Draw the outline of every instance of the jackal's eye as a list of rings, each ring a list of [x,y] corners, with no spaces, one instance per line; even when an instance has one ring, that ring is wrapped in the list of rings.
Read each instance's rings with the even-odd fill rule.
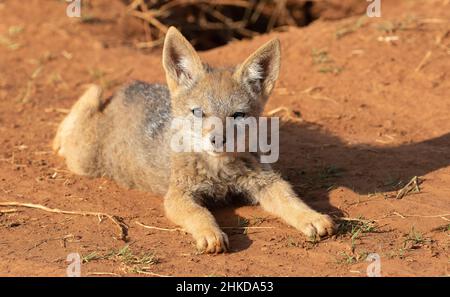
[[[204,113],[203,115],[203,112],[201,108],[196,108],[192,109],[192,112],[194,116],[199,118],[203,117]]]
[[[239,119],[244,118],[246,114],[243,112],[236,112],[231,116],[235,119]]]

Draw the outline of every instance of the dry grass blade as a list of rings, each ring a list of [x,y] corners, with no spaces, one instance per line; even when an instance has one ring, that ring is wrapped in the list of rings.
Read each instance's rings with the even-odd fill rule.
[[[403,188],[399,190],[396,196],[396,199],[401,199],[411,193],[416,193],[420,192],[420,188],[419,185],[421,182],[417,176],[414,176]]]
[[[119,274],[110,272],[88,272],[87,275],[90,276],[106,276],[104,275],[111,276],[120,276]]]
[[[0,214],[12,213],[19,212],[19,210],[15,209],[7,209],[1,210],[0,208]]]
[[[137,221],[135,223],[138,225],[147,229],[157,230],[162,231],[174,232],[179,231],[185,231],[181,228],[163,228],[152,226],[146,225]]]
[[[184,229],[180,228],[164,228],[153,226],[146,225],[137,221],[135,221],[136,224],[147,229],[162,231],[174,232],[179,231],[186,232]],[[220,226],[221,229],[241,229],[245,230],[252,229],[272,229],[275,227],[251,226]]]
[[[267,115],[270,116],[274,116],[278,114],[280,117],[282,119],[286,121],[297,122],[301,122],[303,121],[301,117],[300,116],[295,114],[292,110],[286,107],[281,106],[281,107],[276,108],[267,112]]]
[[[142,19],[148,22],[159,30],[164,33],[167,33],[168,29],[168,27],[160,22],[159,20],[150,13],[146,12],[132,11],[129,13],[134,16]]]
[[[440,218],[446,221],[450,221],[447,217],[450,216],[450,213],[445,214],[431,215],[410,215],[400,214],[399,212],[395,212],[395,211],[391,213],[404,219],[408,217],[429,218]]]
[[[153,272],[147,271],[147,267],[143,267],[142,269],[139,269],[135,271],[136,273],[141,274],[153,276],[158,277],[170,277],[172,276],[159,274]]]
[[[337,220],[346,221],[355,221],[365,223],[369,223],[376,222],[376,220],[372,220],[357,218],[342,217],[338,217]]]
[[[105,217],[112,221],[120,230],[120,239],[126,242],[128,231],[128,226],[124,223],[122,218],[112,215],[105,213],[100,212],[82,211],[72,211],[62,210],[54,208],[50,208],[43,205],[37,204],[28,203],[12,202],[0,202],[0,206],[5,206],[22,207],[42,210],[47,212],[63,214],[71,215],[90,216],[94,216],[99,217],[100,221]]]
[[[153,40],[155,41],[142,42],[137,43],[136,46],[139,49],[149,49],[154,48],[163,44],[164,40],[164,38],[159,38],[161,39]]]
[[[433,51],[428,51],[425,55],[424,57],[417,67],[416,66],[415,72],[417,72],[421,71],[423,67],[427,64],[429,59],[431,58],[432,52]]]

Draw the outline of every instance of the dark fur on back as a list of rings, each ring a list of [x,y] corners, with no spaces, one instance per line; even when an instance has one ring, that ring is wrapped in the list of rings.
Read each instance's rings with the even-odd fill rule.
[[[166,86],[138,81],[134,81],[124,88],[114,97],[98,119],[98,131],[104,136],[100,140],[102,144],[101,174],[111,177],[127,187],[134,187],[145,190],[150,190],[156,193],[164,193],[167,189],[170,166],[168,139],[171,116],[170,95]]]
[[[145,120],[145,126],[144,124],[145,131],[149,137],[153,137],[160,132],[164,130],[165,126],[170,123],[171,116],[170,97],[169,91],[166,86],[158,84],[151,84],[140,81],[134,81],[123,90],[123,95],[124,105],[138,104],[142,104],[144,108]]]

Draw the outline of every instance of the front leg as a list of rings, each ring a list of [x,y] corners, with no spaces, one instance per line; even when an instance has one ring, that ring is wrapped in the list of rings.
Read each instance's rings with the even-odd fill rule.
[[[229,244],[227,235],[220,229],[215,219],[208,209],[198,204],[191,193],[178,190],[171,186],[165,197],[164,204],[167,217],[175,223],[180,226],[193,236],[196,242],[197,249],[202,252],[211,253],[218,253],[227,251]]]
[[[312,209],[301,200],[293,191],[290,184],[273,172],[264,171],[247,181],[247,190],[254,199],[267,211],[281,218],[289,224],[302,232],[309,237],[324,236],[333,234],[335,227],[331,218],[327,215],[322,214]]]

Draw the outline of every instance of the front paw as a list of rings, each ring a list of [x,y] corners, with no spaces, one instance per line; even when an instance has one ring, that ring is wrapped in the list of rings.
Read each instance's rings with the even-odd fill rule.
[[[229,245],[228,236],[223,232],[219,229],[212,228],[208,229],[202,230],[193,234],[196,241],[196,245],[198,250],[202,253],[218,253],[225,252],[229,249]]]
[[[299,216],[298,221],[295,227],[307,236],[314,238],[318,236],[324,236],[331,235],[335,232],[336,228],[334,223],[330,216],[318,213],[319,212],[308,212]]]

